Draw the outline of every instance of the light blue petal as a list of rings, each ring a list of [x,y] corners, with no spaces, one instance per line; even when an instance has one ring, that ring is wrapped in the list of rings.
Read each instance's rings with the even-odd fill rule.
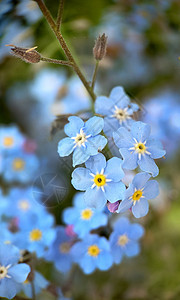
[[[101,135],[97,135],[97,136],[90,138],[89,138],[87,143],[86,144],[86,150],[88,155],[91,156],[98,154],[98,151],[102,151],[103,147],[104,148],[107,143],[107,139],[105,137]]]
[[[110,246],[109,241],[104,237],[102,237],[98,239],[98,244],[99,248],[107,251],[110,251]]]
[[[87,250],[85,246],[84,242],[78,242],[76,243],[72,246],[72,247],[70,251],[73,258],[73,261],[76,262],[80,262],[80,260],[81,260],[83,256],[85,256]]]
[[[144,217],[146,215],[147,215],[149,208],[149,204],[147,200],[145,199],[141,199],[143,200],[136,201],[136,204],[132,206],[132,211],[133,215],[137,218]]]
[[[62,139],[58,144],[58,152],[61,157],[67,156],[71,154],[73,150],[75,143],[74,145],[74,140],[71,140],[73,139],[67,137],[67,138]]]
[[[86,162],[85,164],[88,169],[91,170],[91,171],[93,174],[100,173],[102,169],[105,169],[106,165],[106,160],[104,155],[100,153],[95,156],[89,158]]]
[[[114,131],[113,137],[114,141],[118,148],[128,148],[128,149],[133,146],[135,142],[132,137],[131,133],[125,128],[124,127],[120,127],[115,133]]]
[[[143,155],[142,157],[141,155],[141,160],[138,161],[138,164],[141,170],[147,172],[151,173],[153,177],[155,177],[159,174],[159,170],[156,164],[153,159],[149,156],[147,155]]]
[[[159,186],[157,181],[156,180],[152,180],[148,182],[147,183],[144,188],[143,193],[143,197],[144,195],[147,200],[153,199],[157,197],[159,193]]]
[[[57,269],[58,270],[63,273],[65,273],[69,271],[71,269],[72,265],[72,261],[70,256],[68,255],[64,255],[60,257],[59,256],[58,260],[55,260],[55,266]]]
[[[112,203],[117,202],[115,201],[122,200],[124,197],[125,189],[125,185],[121,182],[109,182],[105,187],[105,195],[108,201]]]
[[[116,132],[120,125],[118,120],[116,118],[112,117],[105,117],[104,120],[104,128],[103,130],[106,135],[106,136],[111,137],[112,137],[114,132]]]
[[[134,192],[135,188],[133,184],[131,183],[128,188],[125,192],[125,196],[123,200],[128,198],[132,196]]]
[[[29,265],[22,263],[11,267],[8,272],[9,275],[13,277],[13,278],[17,283],[21,283],[25,281],[27,277],[31,270],[29,266]]]
[[[114,246],[116,245],[112,245],[112,249],[111,251],[113,258],[115,264],[118,264],[122,261],[123,255],[121,248],[121,247],[116,246],[118,245]],[[116,242],[117,244],[117,240],[116,238]]]
[[[91,222],[91,228],[94,229],[98,228],[98,227],[107,225],[108,220],[108,216],[106,214],[102,213],[94,213],[96,214],[92,217]]]
[[[122,169],[122,162],[123,162],[120,158],[114,157],[110,159],[107,162],[106,169],[105,167],[105,172],[104,174],[108,177],[106,178],[111,179],[115,182],[117,182],[119,181],[124,177],[124,173]]]
[[[36,285],[42,289],[46,288],[47,287],[49,283],[39,272],[35,272],[35,281]]]
[[[90,174],[89,170],[85,168],[77,168],[73,171],[72,175],[72,179],[71,182],[75,189],[79,190],[84,191],[91,186],[92,186],[93,183],[92,178],[93,178]]]
[[[101,96],[97,97],[97,98],[95,102],[95,112],[104,116],[106,116],[110,114],[112,114],[111,111],[114,106],[114,104],[112,100],[111,99],[104,96]]]
[[[80,131],[80,130],[84,125],[84,123],[82,119],[76,116],[72,116],[68,118],[69,122],[69,123],[65,125],[64,130],[65,133],[70,137],[75,137]]]
[[[16,283],[11,279],[5,278],[1,280],[0,287],[0,297],[4,297],[9,299],[13,299],[17,292],[17,283]]]
[[[83,271],[85,274],[89,274],[93,272],[96,268],[95,262],[96,264],[95,258],[91,257],[93,256],[86,255],[86,256],[82,258],[80,262],[80,266]]]
[[[151,130],[151,128],[149,124],[144,123],[140,121],[133,123],[131,130],[132,136],[139,142],[145,142],[149,137]]]
[[[104,126],[104,122],[103,118],[95,116],[91,118],[86,122],[85,121],[84,131],[86,135],[90,135],[94,136],[100,133],[102,130]]]
[[[83,148],[83,146],[79,147],[76,147],[73,153],[73,167],[75,167],[75,166],[83,163],[88,160],[90,156],[86,151],[87,150]]]
[[[87,205],[87,206],[98,209],[101,209],[106,205],[107,201],[103,191],[102,190],[95,187],[96,188],[90,189],[92,188],[88,188],[84,194],[84,198]]]
[[[141,172],[142,173],[138,173],[137,176],[136,174],[132,182],[133,186],[138,190],[144,188],[145,185],[151,176],[151,175],[147,173]]]
[[[133,224],[129,227],[128,236],[129,238],[133,240],[137,240],[141,238],[144,234],[144,228],[139,224]]]
[[[130,200],[128,199],[127,199],[123,201],[122,200],[119,206],[117,211],[118,213],[122,213],[126,211],[131,208],[133,203],[131,198]]]
[[[65,224],[69,224],[70,225],[75,224],[75,222],[79,217],[79,210],[73,207],[71,208],[66,208],[63,212],[63,220]]]
[[[128,229],[130,225],[128,218],[124,217],[120,217],[115,223],[113,227],[116,232],[117,230],[118,234],[122,234],[126,232],[127,232]]]
[[[163,157],[166,153],[166,152],[164,149],[163,151],[163,147],[160,141],[153,139],[149,139],[146,144],[147,150],[151,153],[150,155],[153,159],[157,159]]]
[[[140,250],[139,244],[133,241],[131,241],[126,245],[128,246],[124,249],[126,256],[131,257],[135,256],[139,254]]]
[[[73,205],[78,208],[85,208],[86,206],[84,200],[84,193],[80,192],[78,192],[74,195],[73,200]]]
[[[20,253],[18,248],[14,246],[10,245],[2,244],[1,242],[0,247],[0,264],[5,266],[15,264],[17,263],[20,257]],[[7,254],[8,252],[8,256]]]
[[[110,94],[110,98],[112,99],[115,104],[121,100],[125,98],[127,98],[127,96],[125,92],[123,87],[121,86],[116,86],[118,87],[114,87],[111,92]]]
[[[122,167],[129,170],[133,170],[137,167],[138,163],[138,157],[137,153],[133,151],[129,151],[128,149],[122,148],[120,151],[121,154],[123,158],[123,162]]]
[[[109,269],[112,265],[113,264],[113,260],[112,256],[109,252],[104,251],[100,252],[100,253],[97,259],[97,266],[100,270],[104,271]]]

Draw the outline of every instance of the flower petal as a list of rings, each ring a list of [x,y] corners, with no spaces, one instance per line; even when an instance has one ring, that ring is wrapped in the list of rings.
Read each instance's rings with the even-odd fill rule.
[[[159,186],[157,181],[156,180],[152,180],[148,182],[147,183],[144,188],[143,193],[143,194],[147,200],[153,199],[157,197],[159,193]]]
[[[100,133],[102,130],[104,126],[104,122],[103,118],[95,116],[91,118],[86,122],[85,121],[84,132],[88,135],[92,134],[90,135],[94,136]]]
[[[89,154],[91,156],[98,154],[98,151],[102,151],[102,150],[105,146],[107,144],[107,140],[104,136],[100,135],[97,135],[97,136],[90,138],[89,138],[87,143],[86,144],[86,150],[87,154]]]
[[[76,147],[73,153],[73,167],[75,167],[75,166],[83,163],[88,160],[90,156],[86,151],[86,149],[83,149],[82,145],[81,147]]]
[[[137,218],[144,217],[148,212],[149,208],[149,204],[147,200],[146,199],[142,199],[142,200],[137,201],[135,205],[132,206],[132,211],[133,215]]]
[[[85,164],[88,169],[91,170],[91,171],[93,174],[100,173],[102,169],[105,169],[106,165],[106,160],[104,155],[100,153],[94,156],[89,158],[86,162]]]
[[[161,142],[152,138],[150,140],[149,138],[146,144],[147,150],[151,153],[150,155],[153,159],[157,159],[163,157],[166,153],[166,151],[164,150],[162,145]]]
[[[140,121],[133,123],[131,130],[132,136],[139,142],[141,141],[142,142],[146,141],[149,137],[151,130],[151,128],[149,124],[144,123]]]
[[[155,177],[159,174],[159,170],[156,164],[153,159],[149,156],[147,155],[143,155],[142,157],[141,155],[141,160],[138,161],[138,164],[141,170],[147,172],[151,173],[153,177]]]
[[[104,116],[110,115],[109,114],[111,110],[114,106],[114,104],[112,100],[111,99],[104,96],[101,96],[97,97],[97,98],[95,102],[95,112]]]
[[[121,202],[119,206],[117,211],[118,213],[122,213],[126,211],[131,208],[133,204],[132,199],[126,199],[122,201]]]
[[[85,168],[77,168],[73,171],[72,175],[72,179],[71,182],[75,189],[79,190],[84,191],[92,185],[92,176],[90,174],[89,170],[88,170]]]
[[[12,276],[14,280],[18,283],[24,282],[26,279],[31,270],[29,266],[30,265],[28,265],[24,263],[20,263],[22,264],[18,264],[11,267],[8,272],[8,275]]]
[[[131,257],[135,256],[139,254],[140,250],[139,244],[133,241],[131,241],[126,245],[128,246],[124,249],[126,256]]]
[[[131,224],[131,226],[129,228],[128,237],[133,240],[137,240],[141,238],[144,234],[144,228],[139,224]]]
[[[95,187],[96,188],[90,189],[92,188],[88,188],[84,194],[84,198],[87,205],[87,206],[92,207],[97,209],[101,209],[105,206],[107,202],[104,192],[102,190]]]
[[[128,149],[123,148],[119,150],[121,151],[120,152],[123,158],[123,162],[122,167],[129,170],[133,170],[137,167],[138,163],[137,164],[138,160],[138,156],[137,153],[133,151],[129,151]]]
[[[109,182],[105,187],[105,195],[108,201],[112,203],[117,202],[115,201],[119,200],[123,199],[125,191],[125,185],[121,182]]]
[[[64,132],[70,137],[75,137],[80,131],[80,130],[84,125],[84,123],[82,119],[76,116],[72,116],[68,118],[69,122],[69,123],[64,126]]]
[[[142,173],[138,173],[137,176],[136,174],[132,182],[133,186],[138,190],[144,188],[145,185],[151,176],[150,174],[144,172],[140,172]]]
[[[114,157],[110,159],[107,162],[107,164],[105,170],[105,175],[106,175],[108,179],[112,179],[114,182],[118,182],[119,181],[124,177],[124,173],[121,166],[122,166],[122,162],[123,162],[120,158]]]
[[[61,157],[67,156],[71,154],[73,150],[74,146],[75,145],[73,140],[71,138],[67,137],[63,139],[58,143],[58,152]]]
[[[107,270],[112,266],[113,262],[112,256],[109,252],[105,251],[102,251],[97,258],[97,265],[100,270]]]
[[[122,127],[120,127],[115,133],[114,131],[113,137],[114,141],[118,148],[129,148],[133,146],[134,145],[134,141],[131,134],[126,128]]]

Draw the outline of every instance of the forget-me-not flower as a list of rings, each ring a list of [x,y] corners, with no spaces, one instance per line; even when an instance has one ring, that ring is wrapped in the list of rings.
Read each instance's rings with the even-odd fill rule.
[[[0,244],[0,297],[4,297],[10,299],[14,298],[14,297],[18,291],[19,282],[20,283],[21,283],[25,281],[30,271],[30,269],[29,265],[22,263],[18,264],[18,262],[20,258],[20,254],[19,249],[14,246],[10,245]]]
[[[63,219],[65,223],[70,225],[73,224],[73,231],[78,234],[79,237],[82,238],[92,230],[106,225],[108,220],[108,216],[104,213],[88,206],[86,204],[84,200],[83,193],[77,193],[74,198],[74,207],[70,208],[66,208],[63,213]]]
[[[104,122],[102,118],[94,116],[84,123],[82,119],[76,116],[68,117],[69,123],[65,125],[64,130],[68,136],[60,141],[58,145],[58,152],[61,157],[68,156],[73,152],[73,166],[83,163],[88,160],[89,157],[98,154],[98,151],[103,149],[106,145],[107,141],[105,137],[98,134],[103,130]]]
[[[118,131],[113,134],[114,139],[115,143],[118,147],[121,154],[123,158],[123,163],[122,167],[126,169],[133,170],[139,165],[140,169],[143,171],[151,173],[153,177],[158,176],[159,170],[154,160],[155,159],[160,158],[164,156],[166,152],[163,148],[161,142],[151,137],[150,134],[151,129],[150,125],[139,121],[132,124],[131,131],[129,131],[122,127],[118,129]]]
[[[34,277],[33,279],[35,295],[38,295],[41,291],[41,290],[46,288],[49,284],[49,283],[39,272],[35,271],[34,273]],[[24,293],[28,298],[32,298],[33,297],[32,292],[32,288],[31,283],[28,278],[23,282],[23,283],[19,285],[19,290],[24,292]]]
[[[122,165],[122,161],[120,158],[114,157],[110,159],[106,162],[106,160],[103,154],[99,154],[92,157],[85,163],[86,168],[77,168],[73,171],[72,176],[72,185],[78,190],[85,191],[84,198],[86,203],[89,207],[93,207],[99,209],[103,208],[106,204],[107,200],[112,203],[122,199],[124,195],[125,189],[125,185],[121,181],[124,175],[121,165]]]
[[[21,148],[25,140],[25,138],[20,132],[18,128],[14,125],[13,126],[5,127],[0,127],[0,149],[5,153],[9,153],[16,150]]]
[[[74,260],[81,268],[85,274],[89,274],[93,272],[96,268],[100,269],[102,271],[108,270],[112,265],[113,263],[112,254],[111,256],[109,241],[104,237],[99,237],[98,235],[92,234],[88,234],[82,241],[78,242],[72,247],[71,252],[73,256]]]
[[[110,236],[110,244],[112,256],[115,263],[118,264],[120,263],[124,255],[130,257],[138,255],[140,251],[138,240],[143,236],[144,232],[144,231],[143,227],[139,224],[131,224],[127,218],[122,217],[118,219],[114,225],[114,229]]]
[[[134,178],[128,189],[126,190],[125,195],[123,200],[120,204],[117,212],[123,212],[131,208],[132,210],[133,215],[137,218],[143,217],[147,214],[149,209],[149,205],[148,200],[155,198],[159,193],[159,189],[158,182],[155,180],[148,181],[151,176],[147,173],[141,172],[143,173],[138,173]]]
[[[120,126],[124,126],[129,128],[134,121],[132,118],[134,112],[136,112],[139,108],[137,104],[131,102],[129,98],[124,91],[123,87],[119,86],[113,88],[110,94],[109,98],[104,96],[101,96],[97,97],[95,104],[95,112],[104,116],[104,120],[105,124],[104,127],[104,131],[108,136],[112,136],[113,131],[117,131]]]

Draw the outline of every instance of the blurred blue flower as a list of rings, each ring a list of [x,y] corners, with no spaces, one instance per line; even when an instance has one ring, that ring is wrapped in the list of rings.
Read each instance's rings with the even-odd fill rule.
[[[89,157],[98,154],[98,151],[103,149],[106,145],[107,141],[105,137],[98,134],[103,130],[104,122],[102,118],[94,116],[84,123],[82,119],[76,116],[68,117],[69,123],[65,125],[64,130],[68,136],[60,141],[58,145],[58,152],[61,157],[68,156],[73,152],[73,166],[83,163],[88,160]]]
[[[32,24],[36,22],[42,15],[40,10],[37,4],[37,3],[34,2],[36,1],[22,0],[21,1],[17,6],[17,8],[16,12],[17,16],[24,16],[28,22]]]
[[[78,242],[71,248],[71,252],[73,256],[74,260],[81,268],[85,274],[89,274],[91,273],[97,268],[103,271],[107,270],[112,266],[113,262],[112,256],[110,251],[110,247],[109,243],[105,237],[100,237],[97,235],[92,235],[88,234],[82,241]]]
[[[24,216],[24,218],[19,219],[19,230],[16,234],[16,237],[13,243],[21,249],[25,249],[31,252],[36,252],[37,257],[42,257],[45,253],[45,249],[46,251],[48,247],[50,247],[53,242],[55,238],[55,228],[53,227],[54,223],[54,217],[50,214],[47,212],[45,213],[42,209],[41,215],[31,214],[27,217],[28,216]]]
[[[19,264],[18,263],[20,256],[19,249],[11,245],[0,244],[0,297],[4,297],[10,299],[15,298],[13,297],[17,294],[18,284],[25,281],[30,271],[30,269],[29,265],[23,263]]]
[[[85,163],[86,168],[77,168],[73,171],[72,176],[72,185],[78,190],[82,191],[86,191],[84,194],[84,198],[87,206],[92,207],[99,209],[103,208],[106,204],[107,200],[112,203],[122,199],[124,196],[125,189],[125,185],[121,181],[124,175],[121,165],[122,165],[122,161],[120,158],[114,157],[110,159],[106,162],[106,160],[103,154],[99,154],[92,157]]]
[[[84,200],[83,193],[77,193],[74,198],[74,207],[70,208],[66,208],[63,213],[63,220],[65,223],[70,225],[73,224],[73,231],[78,234],[79,237],[82,238],[87,234],[93,229],[99,228],[99,227],[107,225],[108,218],[106,214],[101,211],[96,210],[87,206]]]
[[[118,131],[113,134],[113,136],[115,143],[118,147],[121,154],[123,158],[123,162],[122,167],[126,169],[133,170],[139,165],[140,169],[143,171],[151,173],[153,177],[158,176],[159,170],[154,160],[155,159],[163,157],[166,153],[165,149],[164,151],[160,141],[156,140],[150,136],[151,126],[139,121],[132,124],[131,131],[129,131],[122,127],[118,129]]]
[[[19,130],[17,126],[13,125],[14,126],[4,127],[0,127],[0,148],[2,153],[11,153],[14,151],[22,148],[24,141],[25,143],[25,138]]]
[[[132,118],[134,112],[138,111],[139,108],[137,104],[133,103],[131,103],[129,98],[124,91],[124,89],[120,86],[116,86],[118,87],[113,88],[110,94],[109,98],[104,96],[101,96],[97,97],[95,104],[95,112],[104,116],[105,116],[104,121],[105,122],[104,127],[104,131],[108,136],[112,136],[113,131],[117,131],[120,126],[124,126],[128,128],[130,127],[133,122],[135,122]]]
[[[119,264],[121,261],[124,255],[130,257],[138,255],[140,251],[138,240],[143,236],[144,232],[144,231],[143,227],[139,224],[131,224],[127,218],[122,217],[118,219],[114,225],[114,229],[110,236],[109,242],[110,241],[111,252],[113,257],[114,263]]]
[[[120,204],[117,212],[123,212],[131,208],[132,208],[132,212],[135,217],[138,218],[145,216],[148,212],[149,208],[148,200],[155,198],[159,193],[159,189],[158,182],[155,180],[148,181],[151,176],[147,173],[142,172],[142,173],[137,174],[134,178],[128,189],[126,190],[125,195],[123,200]]]
[[[41,290],[46,288],[49,284],[49,283],[39,272],[35,271],[33,280],[35,293],[37,296],[41,291]],[[32,292],[32,288],[31,283],[27,278],[23,283],[19,285],[19,290],[24,292],[24,293],[28,298],[32,298],[33,297]]]
[[[71,268],[73,260],[70,251],[70,249],[73,243],[74,239],[66,234],[65,228],[62,226],[57,226],[56,229],[56,238],[52,244],[44,257],[46,260],[54,262],[55,266],[59,271],[64,273],[69,271]]]
[[[4,179],[8,182],[12,182],[13,181],[25,183],[29,182],[34,179],[35,174],[37,177],[37,172],[39,165],[39,161],[37,157],[33,154],[27,154],[21,151],[16,151],[12,153],[13,154],[7,156],[2,159],[2,170]]]
[[[3,222],[1,222],[0,233],[0,245],[1,243],[8,244],[13,244],[15,236],[8,228],[9,224],[7,221],[7,223]]]

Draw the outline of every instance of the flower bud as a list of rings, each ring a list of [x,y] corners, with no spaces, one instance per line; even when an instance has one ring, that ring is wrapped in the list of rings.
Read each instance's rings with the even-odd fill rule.
[[[95,59],[97,60],[101,60],[105,57],[106,53],[107,43],[107,37],[104,32],[104,34],[103,35],[98,37],[95,43],[95,45],[93,49],[93,54]]]
[[[112,213],[115,213],[117,210],[119,206],[120,202],[121,201],[115,201],[117,202],[113,203],[108,202],[107,206],[108,210]]]
[[[33,50],[37,47],[29,48],[30,49],[26,48],[18,47],[11,45],[14,47],[12,48],[11,49],[14,55],[20,58],[26,62],[31,63],[36,63],[40,62],[41,58],[41,55],[35,50]],[[11,46],[10,44],[9,46]]]

